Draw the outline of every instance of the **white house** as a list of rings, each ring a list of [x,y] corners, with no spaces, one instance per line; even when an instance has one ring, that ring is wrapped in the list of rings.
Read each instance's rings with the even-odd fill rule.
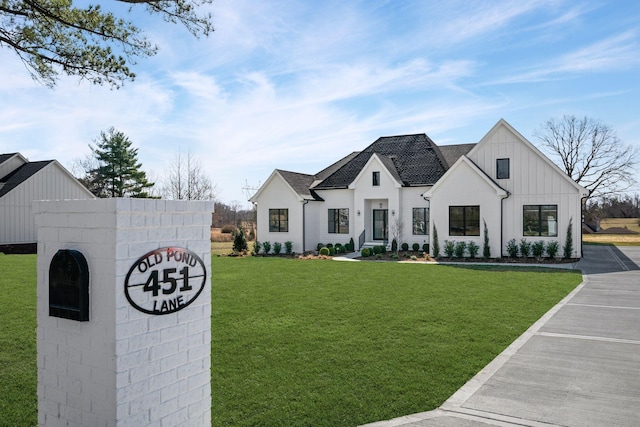
[[[61,165],[56,160],[30,162],[18,152],[9,154],[0,154],[0,245],[17,245],[32,244],[36,242],[36,233],[35,220],[32,211],[32,201],[38,200],[88,199],[96,197],[88,190]]]
[[[574,242],[574,256],[579,258],[581,251],[581,202],[588,192],[577,184],[505,121],[501,119],[477,144],[438,146],[425,134],[382,137],[360,152],[353,153],[313,176],[276,169],[250,200],[257,206],[257,236],[260,241],[281,242],[291,241],[295,252],[315,250],[318,243],[347,243],[353,237],[356,249],[369,245],[385,244],[395,237],[401,243],[429,244],[432,252],[434,227],[441,247],[444,240],[474,242],[482,249],[486,232],[491,250],[491,257],[507,256],[506,247],[509,240],[556,241],[562,249],[569,229]]]

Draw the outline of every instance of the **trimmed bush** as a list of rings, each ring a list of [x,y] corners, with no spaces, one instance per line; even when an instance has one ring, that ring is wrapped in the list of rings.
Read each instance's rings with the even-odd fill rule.
[[[556,241],[552,241],[547,244],[546,249],[547,254],[549,258],[555,259],[556,258],[559,251],[559,243]]]
[[[349,246],[347,249],[348,251],[353,252],[355,247],[354,241],[352,237],[351,239],[350,237]]]
[[[285,253],[288,255],[292,254],[293,242],[289,241],[286,241],[285,244]]]
[[[392,240],[391,247],[391,251],[395,253],[398,251],[398,244],[396,239],[395,238]]]
[[[325,256],[329,256],[330,255],[330,251],[329,248],[325,247],[321,247],[319,250],[319,255]]]
[[[457,258],[463,258],[467,247],[466,242],[462,241],[460,241],[455,243],[454,253]]]
[[[573,250],[573,246],[572,223],[572,218],[570,218],[569,225],[568,224],[566,237],[565,244],[563,247],[563,256],[566,260],[572,257]]]
[[[486,223],[486,221],[484,221],[484,229],[483,250],[483,257],[486,259],[490,258],[490,251],[489,240],[488,229]]]
[[[428,243],[424,243],[422,246],[422,251],[426,253],[429,253],[429,245]]]
[[[420,247],[421,246],[417,243],[413,243],[412,247],[413,251],[417,252],[418,250],[419,252]]]
[[[268,241],[266,241],[262,243],[262,247],[263,247],[264,254],[269,254],[269,253],[271,250],[271,243]]]
[[[469,241],[467,245],[467,250],[469,254],[470,258],[476,258],[477,255],[479,251],[479,246],[473,241]]]
[[[363,257],[367,257],[371,256],[371,250],[368,248],[365,248],[361,249],[361,256]]]
[[[382,253],[382,246],[378,245],[377,245],[373,247],[373,252],[376,256],[377,255]]]
[[[545,247],[544,241],[540,240],[541,241],[537,241],[532,244],[532,253],[534,257],[539,261],[542,257],[544,253]]]
[[[452,258],[455,248],[455,242],[453,241],[445,240],[444,243],[444,252],[446,257],[448,258]]]
[[[506,248],[508,255],[512,258],[516,258],[518,254],[518,246],[515,239],[511,239],[507,244]]]
[[[259,254],[259,253],[261,249],[261,243],[257,240],[255,240],[253,244],[253,251],[255,255]]]
[[[233,244],[233,251],[238,253],[247,251],[248,246],[244,231],[242,228],[238,228],[234,233]]]
[[[440,248],[438,238],[437,229],[434,223],[433,230],[433,254],[436,259],[440,256]]]
[[[333,256],[336,254],[336,248],[332,246],[327,248],[329,249],[330,252],[330,255]]]
[[[520,251],[521,257],[525,258],[529,257],[529,256],[531,252],[531,243],[526,240],[525,238],[521,239],[519,247]]]
[[[408,251],[409,247],[408,243],[405,242],[401,244],[401,247],[402,251]]]
[[[321,249],[322,248],[326,246],[322,243],[318,243],[316,249],[319,252]]]
[[[282,244],[279,242],[274,242],[273,247],[273,251],[276,255],[280,254],[282,248]]]

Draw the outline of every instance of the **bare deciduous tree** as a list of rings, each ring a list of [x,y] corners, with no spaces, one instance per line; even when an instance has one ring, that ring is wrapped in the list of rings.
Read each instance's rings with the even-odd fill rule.
[[[575,182],[581,185],[589,191],[589,197],[598,197],[609,194],[619,193],[629,189],[635,184],[635,167],[639,153],[638,148],[623,144],[616,135],[615,131],[605,124],[595,119],[589,117],[577,118],[571,115],[566,115],[561,119],[550,119],[533,134],[543,143],[544,149]]]
[[[189,150],[186,154],[179,151],[175,156],[168,170],[162,192],[165,198],[175,200],[215,200],[215,195],[216,187],[203,170],[199,160]]]

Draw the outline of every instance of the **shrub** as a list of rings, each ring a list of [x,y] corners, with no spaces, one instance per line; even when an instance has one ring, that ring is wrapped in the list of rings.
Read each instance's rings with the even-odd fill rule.
[[[386,247],[386,245],[381,245],[381,253],[385,254],[387,250]]]
[[[417,259],[418,258],[414,255],[413,254],[410,258],[411,260],[416,261]]]
[[[390,256],[391,259],[397,259],[399,258],[397,254],[396,253],[392,253]]]
[[[466,242],[462,241],[460,241],[455,243],[454,253],[457,258],[463,258],[467,247]]]
[[[422,251],[426,253],[430,252],[429,251],[429,245],[428,243],[424,243],[422,246]]]
[[[453,257],[453,255],[455,248],[455,242],[447,240],[445,240],[444,243],[444,252],[446,257],[451,258]]]
[[[477,255],[479,250],[479,246],[473,241],[469,241],[467,245],[467,249],[469,253],[470,258],[475,258]]]
[[[566,260],[572,257],[573,250],[573,246],[572,223],[572,218],[570,218],[569,225],[568,224],[566,237],[565,244],[563,247],[563,256]]]
[[[329,256],[330,255],[330,251],[329,248],[325,247],[323,247],[319,249],[319,255],[325,256]]]
[[[326,246],[322,243],[318,243],[316,249],[319,252],[321,249],[322,248]]]
[[[547,244],[546,249],[547,254],[549,258],[556,258],[557,255],[559,250],[559,245],[557,241],[552,241]]]
[[[437,228],[436,227],[434,223],[433,230],[433,254],[435,258],[438,258],[440,254],[440,248],[438,240]]]
[[[490,257],[490,249],[489,240],[488,229],[486,223],[486,221],[484,221],[484,230],[483,251],[483,257],[486,259]]]
[[[253,251],[255,255],[259,254],[259,253],[261,249],[261,245],[259,241],[257,240],[255,240],[253,244]]]
[[[398,247],[397,240],[395,238],[392,240],[391,247],[391,251],[395,253],[398,251]]]
[[[421,246],[417,243],[413,243],[412,247],[413,251],[417,252],[418,250],[419,252],[420,247]]]
[[[402,251],[408,251],[409,248],[408,243],[405,242],[401,244],[401,247]]]
[[[408,254],[406,251],[403,255],[404,258],[410,258],[409,252]]]
[[[381,259],[382,257],[383,256],[379,253],[375,255],[376,257],[376,259]]]
[[[382,247],[378,245],[377,245],[373,247],[373,254],[377,255],[382,253]]]
[[[336,254],[336,248],[332,246],[327,248],[329,249],[330,252],[330,255],[333,256]]]
[[[333,247],[333,244],[332,243],[328,243],[326,246],[326,247],[331,248]]]
[[[343,247],[341,243],[336,243],[334,247],[337,254],[342,253],[344,252]]]
[[[226,234],[231,234],[237,228],[230,224],[226,224],[228,225],[223,225],[221,229],[221,233]]]
[[[365,248],[361,249],[361,256],[363,257],[367,257],[371,256],[371,250],[368,248]]]
[[[525,258],[529,257],[529,256],[531,252],[531,243],[527,241],[527,240],[523,238],[520,242],[519,248],[521,256],[521,257]]]
[[[354,241],[353,238],[350,238],[349,244],[348,251],[353,252],[355,247]]]
[[[274,242],[273,247],[273,251],[276,255],[280,254],[282,248],[282,244],[279,242]]]
[[[540,240],[541,241],[537,241],[532,244],[532,253],[534,257],[539,261],[542,257],[544,253],[545,246],[544,241]]]
[[[262,247],[263,247],[264,254],[269,254],[269,253],[271,250],[271,243],[268,241],[266,241],[262,243]]]
[[[234,233],[233,246],[233,251],[236,252],[245,252],[248,248],[248,246],[244,231],[242,228],[238,228]]]
[[[286,241],[285,244],[285,253],[289,255],[292,254],[293,242],[289,241]]]
[[[511,239],[507,244],[506,248],[508,255],[512,258],[516,258],[518,254],[518,246],[515,239]]]
[[[255,231],[253,227],[250,228],[247,238],[249,241],[253,241],[255,238]]]

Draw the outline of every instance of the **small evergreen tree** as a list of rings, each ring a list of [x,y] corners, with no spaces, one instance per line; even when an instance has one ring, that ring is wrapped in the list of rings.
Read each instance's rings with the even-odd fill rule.
[[[433,230],[433,254],[434,258],[438,258],[440,253],[440,249],[438,239],[437,229],[434,223]]]
[[[489,244],[489,240],[488,229],[486,223],[486,221],[484,221],[484,231],[483,252],[483,256],[485,259],[490,258],[490,253],[491,253]]]
[[[563,245],[563,250],[564,258],[567,259],[571,258],[573,253],[573,246],[572,223],[572,218],[571,218],[568,225],[565,243],[564,247]]]
[[[248,246],[244,231],[242,228],[237,228],[235,232],[234,231],[233,250],[235,252],[243,252],[247,250]]]

